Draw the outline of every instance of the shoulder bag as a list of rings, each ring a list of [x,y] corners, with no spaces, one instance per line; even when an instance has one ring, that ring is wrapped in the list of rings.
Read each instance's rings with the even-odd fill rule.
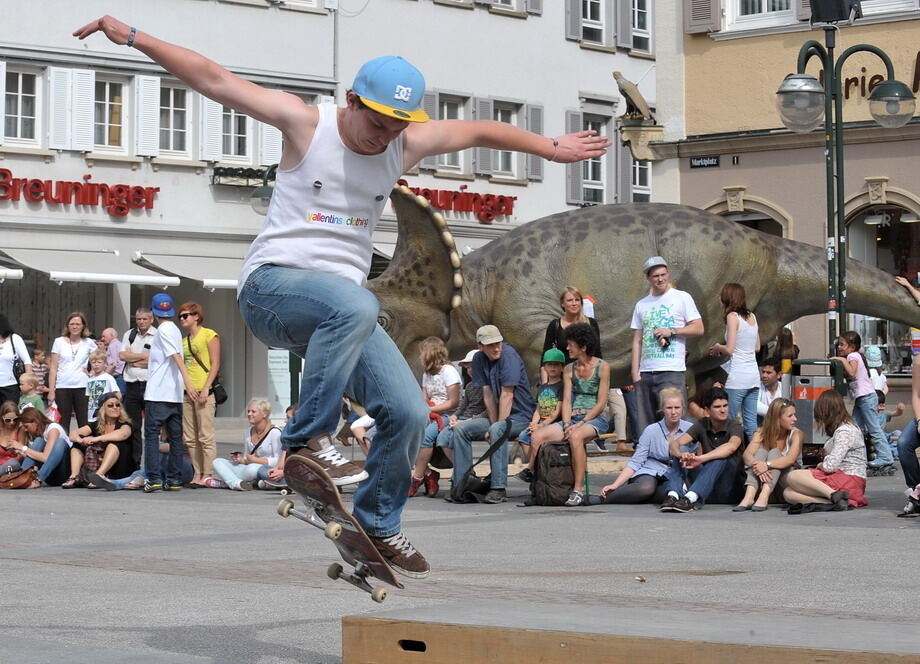
[[[38,475],[35,467],[31,467],[27,469],[15,471],[0,476],[0,489],[4,490],[19,489],[26,489],[30,487],[34,480],[38,480]]]
[[[13,354],[13,360],[12,369],[14,377],[17,381],[25,371],[25,364],[19,355],[16,345],[17,337],[20,342],[24,343],[19,335],[14,333],[10,335],[11,346]]]
[[[228,400],[228,395],[225,389],[220,382],[220,377],[218,374],[210,389],[210,394],[213,394],[215,398],[215,403],[219,405],[224,403]],[[192,356],[203,370],[208,374],[210,370],[198,357],[192,347],[190,337],[186,337],[188,348]]]
[[[475,467],[489,457],[508,440],[511,429],[511,422],[510,418],[505,421],[503,433],[495,440],[481,457],[460,477],[453,480],[449,496],[450,502],[459,503],[467,503],[482,502],[491,487],[491,476],[478,477],[475,472]]]

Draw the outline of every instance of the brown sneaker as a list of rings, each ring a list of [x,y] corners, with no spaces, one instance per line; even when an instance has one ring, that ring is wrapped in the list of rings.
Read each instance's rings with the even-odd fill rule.
[[[382,556],[396,572],[408,577],[418,579],[426,578],[430,573],[430,566],[420,552],[416,550],[401,532],[389,537],[377,537],[368,535],[370,539]]]
[[[304,449],[300,453],[307,456],[322,466],[325,471],[331,478],[334,485],[341,486],[361,482],[369,477],[368,473],[357,465],[345,459],[334,447],[331,437],[327,433],[311,438]]]

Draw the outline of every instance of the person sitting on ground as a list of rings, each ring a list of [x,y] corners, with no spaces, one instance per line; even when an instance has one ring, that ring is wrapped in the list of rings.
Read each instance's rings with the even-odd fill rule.
[[[97,350],[89,354],[90,371],[86,382],[87,414],[87,420],[89,424],[95,423],[96,414],[100,408],[102,395],[114,394],[120,402],[123,396],[114,378],[104,370],[108,357],[105,351]]]
[[[872,345],[866,347],[865,354],[867,365],[869,369],[869,377],[876,391],[880,391],[887,395],[889,388],[883,366],[882,353],[879,346]]]
[[[589,324],[575,323],[566,328],[565,335],[569,356],[575,361],[563,371],[563,391],[561,423],[551,424],[540,429],[532,436],[531,467],[533,471],[540,445],[551,441],[564,440],[568,442],[571,452],[574,485],[565,504],[570,507],[585,504],[584,478],[587,467],[586,444],[606,431],[609,423],[605,415],[608,397],[610,370],[609,364],[595,355],[597,344],[596,336]]]
[[[743,429],[739,422],[728,418],[728,395],[723,388],[712,388],[702,398],[702,406],[708,410],[709,415],[701,419],[679,438],[670,443],[670,454],[674,457],[667,478],[667,495],[660,507],[660,511],[686,513],[700,508],[706,503],[726,504],[733,502],[740,491],[741,481],[738,471]],[[684,484],[689,488],[684,493]]]
[[[784,491],[785,500],[791,504],[823,503],[835,505],[842,509],[847,509],[847,504],[855,508],[865,506],[868,502],[865,497],[867,456],[862,432],[849,415],[843,397],[833,389],[820,394],[814,405],[814,419],[816,426],[821,427],[830,438],[824,445],[825,457],[816,468],[790,471],[787,480],[787,487]]]
[[[483,325],[476,332],[478,351],[473,359],[472,374],[474,384],[482,388],[487,417],[475,418],[459,422],[454,426],[452,440],[454,455],[453,478],[461,478],[472,466],[472,441],[486,439],[494,441],[507,433],[507,439],[490,457],[491,474],[490,489],[483,502],[490,504],[506,502],[506,493],[508,458],[508,441],[518,436],[527,425],[534,410],[534,404],[524,363],[517,351],[509,344],[503,342],[503,336],[495,325]],[[510,430],[505,432],[506,420],[510,420]]]
[[[562,375],[565,364],[565,356],[559,349],[551,348],[543,353],[541,375],[545,376],[546,380],[538,386],[536,393],[536,408],[528,426],[517,438],[528,464],[517,476],[529,484],[533,479],[534,456],[531,451],[532,436],[543,428],[558,421],[562,414],[562,403],[564,395],[564,386]]]
[[[912,365],[911,390],[911,402],[913,418],[906,424],[899,437],[897,447],[899,459],[908,491],[912,490],[920,484],[920,463],[918,459],[916,450],[920,445],[920,354],[914,358]],[[917,503],[909,501],[898,516],[911,517],[920,516],[920,510]]]
[[[782,377],[781,362],[775,358],[771,357],[764,360],[760,363],[760,385],[757,406],[758,425],[762,425],[770,404],[776,399],[782,397],[782,388],[781,381]]]
[[[670,443],[678,439],[692,427],[692,423],[682,418],[684,409],[682,392],[674,388],[664,388],[659,394],[660,408],[664,415],[662,419],[648,426],[640,437],[634,453],[627,465],[618,475],[614,482],[603,487],[598,501],[593,500],[588,502],[603,502],[607,504],[630,504],[654,502],[667,476],[671,464]]]
[[[95,486],[109,491],[122,490],[139,490],[143,489],[146,479],[143,469],[139,469],[126,477],[118,479],[111,479],[99,475],[93,472],[87,472],[87,479]],[[183,485],[188,486],[194,475],[194,470],[187,450],[182,460],[181,479]],[[165,473],[168,465],[170,445],[162,440],[159,447],[161,474]]]
[[[18,406],[20,411],[29,407],[33,407],[44,411],[44,401],[38,390],[39,386],[39,379],[35,374],[28,372],[22,374],[19,379],[20,396]]]
[[[795,405],[789,400],[782,397],[773,401],[769,408],[762,427],[758,428],[743,453],[742,458],[747,471],[744,496],[741,501],[732,511],[739,512],[748,511],[761,512],[766,510],[771,497],[778,487],[780,497],[786,485],[785,479],[792,468],[800,468],[802,446],[804,434],[795,427],[797,421]]]
[[[78,429],[71,434],[72,447],[70,452],[71,474],[61,487],[65,489],[81,487],[99,488],[88,479],[88,473],[93,472],[104,479],[121,454],[127,453],[127,443],[132,437],[132,424],[117,393],[109,392],[99,397],[100,405],[91,423]]]
[[[220,479],[213,478],[205,480],[205,486],[213,488],[227,488],[238,491],[247,491],[252,489],[254,481],[259,479],[268,480],[268,470],[276,465],[281,453],[281,430],[270,423],[271,405],[265,398],[255,398],[248,403],[246,415],[250,425],[244,435],[244,452],[231,452],[230,459],[216,458],[213,463],[214,470]]]
[[[18,444],[22,435],[17,403],[10,401],[4,401],[0,406],[0,475],[19,470],[21,463],[21,456],[19,452],[20,444]]]
[[[445,425],[445,420],[460,403],[461,379],[459,372],[449,361],[447,348],[440,338],[432,336],[423,340],[419,347],[419,358],[425,370],[421,381],[423,395],[429,405],[429,420],[417,455],[408,493],[409,497],[414,497],[421,488],[427,496],[437,496],[440,474],[428,467],[433,454],[433,448],[438,435]]]
[[[454,428],[459,422],[488,416],[483,398],[483,388],[474,383],[470,374],[473,358],[478,351],[474,349],[468,352],[464,358],[458,362],[464,386],[458,407],[454,413],[450,416],[444,429],[439,432],[435,447],[441,448],[449,459],[453,461],[453,438]]]
[[[366,414],[361,416],[351,424],[351,430],[354,437],[358,442],[365,456],[368,454],[376,431],[376,423],[373,418]]]
[[[876,388],[876,394],[879,403],[878,408],[878,423],[885,434],[890,445],[896,450],[897,443],[901,431],[891,432],[886,431],[892,419],[899,417],[905,412],[906,408],[905,404],[899,402],[893,411],[889,411],[886,404],[887,398],[885,392]]]
[[[39,485],[60,485],[66,476],[69,464],[66,460],[71,446],[71,442],[66,432],[60,424],[51,422],[39,408],[28,408],[18,416],[25,436],[18,447],[22,457],[21,468],[38,467]],[[24,444],[26,439],[30,441],[28,445]]]

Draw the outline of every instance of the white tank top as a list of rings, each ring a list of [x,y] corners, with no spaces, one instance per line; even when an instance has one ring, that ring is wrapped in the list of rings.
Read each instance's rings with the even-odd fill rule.
[[[747,322],[736,313],[732,312],[738,319],[739,323],[734,352],[732,354],[728,371],[728,378],[724,386],[728,389],[747,389],[759,387],[760,383],[759,370],[757,365],[755,348],[758,332],[758,327],[755,317],[753,325]]]
[[[363,286],[370,268],[373,248],[372,236],[390,192],[404,169],[402,136],[391,142],[383,153],[376,155],[360,155],[346,147],[338,133],[337,108],[334,104],[318,105],[319,120],[309,148],[300,163],[288,170],[277,169],[275,188],[263,227],[246,256],[240,276],[240,285],[259,265],[268,264],[307,269],[337,275]]]

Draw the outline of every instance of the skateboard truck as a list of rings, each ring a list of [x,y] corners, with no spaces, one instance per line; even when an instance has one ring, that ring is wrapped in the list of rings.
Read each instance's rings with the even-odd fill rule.
[[[341,579],[370,594],[373,601],[380,603],[387,599],[387,588],[372,586],[368,581],[368,576],[374,576],[371,569],[360,560],[354,563],[354,573],[346,573],[342,565],[338,563],[332,563],[327,569],[327,576],[331,579],[336,580]],[[292,501],[284,499],[279,504],[277,510],[279,515],[286,518],[291,516],[323,530],[326,537],[334,542],[340,538],[344,529],[342,524],[335,521],[326,522],[318,514],[314,504],[309,511],[298,510]]]

